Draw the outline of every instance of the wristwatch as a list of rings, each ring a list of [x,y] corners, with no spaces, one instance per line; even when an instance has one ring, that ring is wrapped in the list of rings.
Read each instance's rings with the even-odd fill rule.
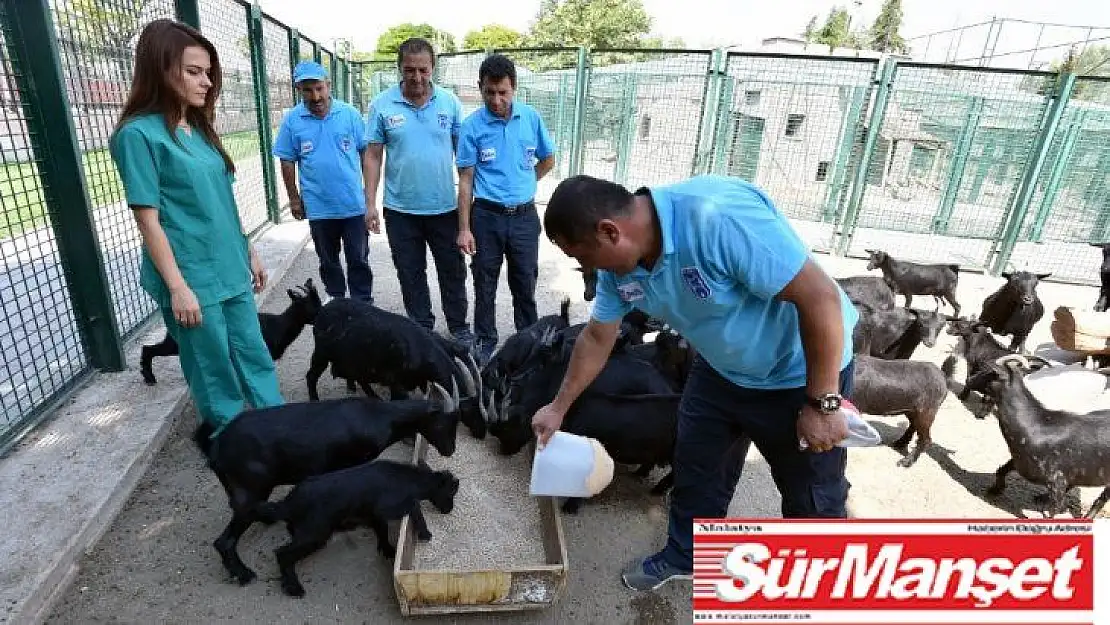
[[[827,414],[831,414],[840,409],[843,397],[836,393],[827,393],[815,398],[807,395],[807,401],[812,407],[821,412]]]

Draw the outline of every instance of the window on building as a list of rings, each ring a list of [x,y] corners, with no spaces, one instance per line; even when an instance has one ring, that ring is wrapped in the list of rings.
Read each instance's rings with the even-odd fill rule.
[[[787,121],[785,131],[785,136],[790,137],[794,137],[798,135],[805,118],[805,115],[799,114],[789,114],[787,117]]]
[[[651,122],[651,116],[646,114],[642,116],[639,128],[639,138],[642,140],[648,138],[650,132]]]
[[[820,161],[817,167],[816,176],[815,180],[819,182],[827,180],[827,176],[830,165],[830,161]]]
[[[751,106],[755,106],[759,105],[761,98],[761,90],[748,90],[744,92],[744,97],[745,105]]]

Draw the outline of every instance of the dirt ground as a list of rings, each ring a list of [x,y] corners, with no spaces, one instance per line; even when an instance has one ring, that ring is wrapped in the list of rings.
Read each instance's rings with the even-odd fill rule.
[[[174,432],[108,533],[82,558],[80,574],[48,619],[48,623],[212,623],[381,623],[403,622],[393,590],[391,564],[377,554],[371,533],[364,531],[335,535],[327,547],[304,561],[297,568],[308,595],[297,600],[281,594],[272,550],[287,538],[283,525],[254,526],[240,542],[240,553],[260,578],[244,588],[229,581],[211,544],[230,517],[225,495],[188,437],[197,416],[190,406],[178,419]],[[666,533],[666,502],[647,493],[648,485],[621,473],[612,486],[572,516],[563,515],[570,569],[567,591],[558,604],[546,610],[488,616],[428,617],[436,623],[550,623],[661,624],[691,621],[690,582],[672,583],[654,593],[636,594],[623,588],[618,573],[627,561],[660,548]],[[978,420],[951,393],[933,429],[934,447],[908,470],[894,465],[901,455],[887,447],[852,450],[849,461],[850,505],[854,517],[989,517],[1040,516],[1031,500],[1041,490],[1012,475],[1008,491],[996,499],[985,498],[984,491],[1008,454],[994,417]],[[538,297],[541,315],[556,311],[564,294],[572,298],[572,322],[584,321],[589,313],[575,264],[543,240]],[[778,517],[780,501],[765,464],[753,449],[730,509],[732,517]],[[1098,292],[1092,288],[1043,283],[1039,290],[1047,311],[1030,340],[1030,347],[1050,340],[1049,325],[1056,306],[1092,306]],[[306,330],[278,364],[286,401],[308,400],[304,380],[312,343],[311,330]],[[403,308],[384,236],[373,236],[371,245],[377,303],[396,312]],[[285,289],[317,275],[316,256],[310,245],[262,309],[276,312],[286,305]],[[983,298],[1002,280],[975,275],[963,275],[958,297],[968,312],[977,313]],[[511,302],[503,273],[498,301],[499,329],[504,339],[512,332]],[[863,261],[817,257],[830,273],[839,276],[865,273]],[[905,418],[870,418],[888,442],[903,432]],[[941,362],[954,341],[944,334],[936,349],[921,348],[915,357]],[[176,358],[162,358],[154,365],[160,380],[180,379]],[[323,398],[346,396],[344,385],[324,375],[319,392]],[[433,266],[429,257],[429,271],[436,316],[442,328]],[[382,457],[405,457],[412,448],[398,443]],[[932,298],[917,298],[916,305],[933,309]],[[1084,506],[1095,496],[1094,489],[1083,490]],[[495,442],[486,440],[492,457]]]

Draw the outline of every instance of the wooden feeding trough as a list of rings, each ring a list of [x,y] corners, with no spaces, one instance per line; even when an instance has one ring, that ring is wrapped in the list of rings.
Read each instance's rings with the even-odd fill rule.
[[[1110,312],[1099,312],[1060,306],[1054,311],[1054,319],[1050,327],[1053,339],[1057,346],[1062,349],[1087,355],[1110,354]]]
[[[401,521],[394,566],[394,585],[401,612],[404,616],[476,612],[499,612],[544,609],[556,603],[565,590],[567,571],[567,556],[563,529],[556,500],[550,497],[532,497],[527,494],[527,481],[523,481],[520,497],[528,499],[523,505],[538,507],[540,535],[529,538],[542,543],[542,563],[504,566],[478,561],[469,566],[420,565],[420,550],[429,547],[416,539],[410,516],[406,515]],[[432,541],[467,539],[463,536],[451,537],[433,527],[433,516],[439,512],[426,505],[424,515],[433,534]],[[428,442],[417,434],[413,458],[414,463],[426,459]],[[477,446],[480,441],[460,436],[459,447],[452,459],[458,457],[464,443]],[[445,517],[444,523],[459,523],[464,520],[451,516],[460,512],[457,494],[455,511]],[[484,462],[482,458],[459,458],[458,462]],[[467,486],[467,478],[460,476],[460,494]],[[488,462],[497,461],[497,456],[489,453]],[[478,536],[470,535],[471,540],[483,540]],[[527,449],[522,452],[532,456]]]

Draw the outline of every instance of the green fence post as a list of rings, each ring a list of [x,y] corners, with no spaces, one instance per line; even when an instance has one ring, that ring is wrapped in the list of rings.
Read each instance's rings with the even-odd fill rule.
[[[825,208],[821,219],[826,222],[834,221],[840,212],[847,181],[851,158],[857,135],[858,125],[864,104],[867,91],[865,87],[853,87],[852,92],[852,97],[841,126],[841,136],[833,162]]]
[[[281,207],[279,206],[272,152],[273,140],[271,116],[269,106],[268,84],[265,57],[264,32],[262,11],[257,2],[253,2],[247,11],[249,44],[254,82],[254,91],[259,137],[260,154],[262,161],[263,179],[267,208],[270,221],[276,224],[281,222]]]
[[[582,154],[584,146],[584,130],[589,83],[588,60],[587,48],[579,47],[577,53],[577,59],[575,79],[575,88],[574,111],[572,120],[571,141],[571,152],[568,176],[580,175],[583,171]]]
[[[1055,133],[1075,85],[1076,75],[1071,73],[1063,73],[1048,108],[1043,125],[1033,146],[1032,159],[1028,160],[1013,203],[1004,222],[1001,239],[996,239],[990,252],[995,255],[992,263],[988,262],[992,275],[998,275],[1003,271],[1011,256],[1017,241]]]
[[[726,55],[724,74],[722,78],[719,101],[723,106],[719,109],[713,139],[714,143],[710,166],[710,171],[715,174],[727,174],[727,167],[728,155],[732,138],[732,130],[736,122],[736,117],[732,111],[732,104],[734,100],[738,80],[728,76],[728,60]]]
[[[82,157],[62,69],[49,0],[5,0],[8,23],[5,37],[13,70],[13,76],[26,117],[30,143],[39,169],[43,198],[56,242],[80,337],[92,367],[106,371],[125,370],[125,358],[92,208],[90,204]]]
[[[175,0],[176,15],[178,20],[198,30],[202,29],[201,28],[199,0]]]
[[[947,233],[949,221],[953,212],[971,149],[981,117],[985,100],[982,96],[971,97],[968,109],[967,116],[956,141],[947,184],[939,208],[932,221],[932,232],[940,234]]]
[[[628,74],[623,84],[622,99],[622,109],[620,117],[620,130],[617,142],[617,159],[615,176],[615,182],[627,186],[627,177],[635,138],[637,130],[637,112],[638,78],[636,74]]]
[[[316,63],[320,63],[322,66],[322,53],[321,46],[314,41],[312,41],[313,59]]]
[[[712,154],[712,129],[716,128],[718,121],[721,77],[722,49],[714,49],[710,55],[707,65],[703,93],[694,145],[695,151],[691,164],[691,176],[708,172]]]
[[[1060,149],[1054,160],[1050,175],[1045,187],[1045,192],[1034,219],[1029,235],[1030,240],[1042,243],[1044,227],[1050,214],[1059,191],[1063,176],[1069,165],[1074,149],[1076,141],[1084,124],[1087,110],[1077,110],[1066,130],[1062,140]]]
[[[289,42],[289,50],[290,68],[289,66],[290,77],[292,77],[295,69],[300,60],[300,36],[299,32],[295,27],[288,30]],[[293,103],[299,102],[299,98],[300,94],[296,85],[291,82],[291,86],[293,94]]]
[[[854,173],[851,192],[838,233],[834,233],[834,237],[839,237],[833,247],[839,256],[847,255],[858,221],[873,153],[884,121],[886,108],[892,93],[892,88],[896,73],[897,61],[888,57],[885,62],[875,68],[879,76],[873,105],[868,118],[868,125],[859,165]]]

